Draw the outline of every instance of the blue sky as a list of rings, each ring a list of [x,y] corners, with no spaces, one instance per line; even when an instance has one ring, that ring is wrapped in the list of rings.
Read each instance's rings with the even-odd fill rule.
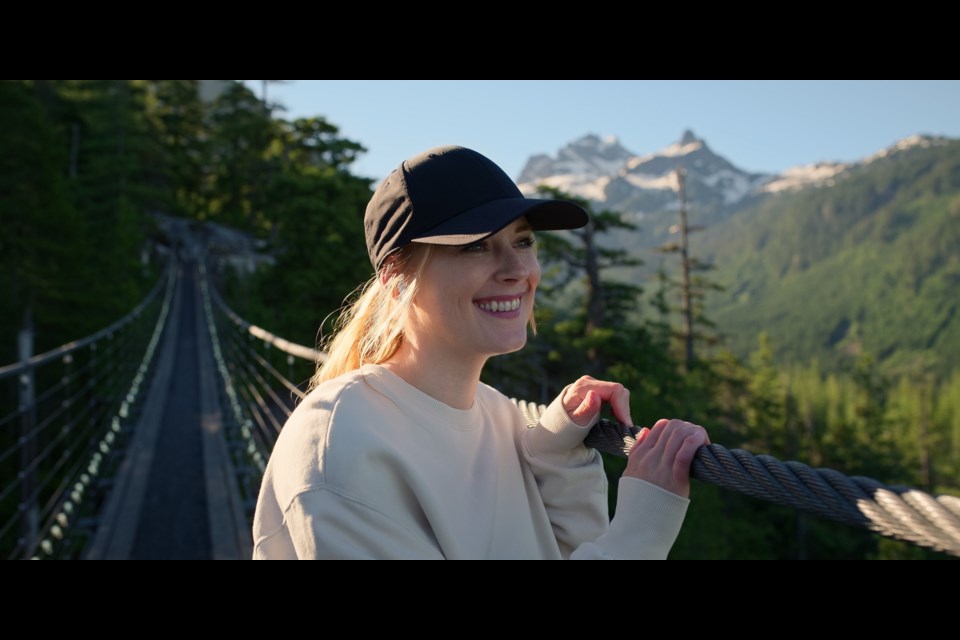
[[[678,140],[685,129],[691,129],[715,151],[739,167],[752,172],[779,172],[792,166],[825,160],[856,161],[913,134],[932,134],[960,138],[960,81],[664,81],[623,80],[543,81],[517,80],[500,81],[294,80],[268,85],[268,101],[282,103],[287,109],[286,118],[321,116],[340,128],[341,134],[364,145],[368,150],[354,167],[355,173],[379,179],[406,158],[435,145],[457,144],[475,149],[495,161],[515,179],[531,154],[555,154],[560,147],[588,133],[617,136],[624,147],[637,154],[651,153]],[[261,96],[262,82],[248,79],[248,86]]]

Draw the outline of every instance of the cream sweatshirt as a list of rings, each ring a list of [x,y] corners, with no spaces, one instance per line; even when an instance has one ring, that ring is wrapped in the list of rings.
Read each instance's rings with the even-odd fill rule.
[[[416,389],[382,366],[368,365],[320,385],[294,410],[279,436],[263,477],[253,525],[254,559],[665,559],[678,533],[690,501],[640,479],[621,477],[615,518],[608,518],[608,486],[599,453],[581,444],[589,429],[573,423],[558,399],[550,405],[535,428],[528,428],[517,406],[496,390],[481,383],[471,409],[457,410]]]

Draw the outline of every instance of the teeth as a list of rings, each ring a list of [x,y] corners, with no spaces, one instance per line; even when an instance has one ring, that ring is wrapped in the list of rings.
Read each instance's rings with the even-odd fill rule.
[[[492,312],[504,312],[517,310],[520,305],[520,298],[508,301],[492,301],[480,303],[474,303],[481,309]]]

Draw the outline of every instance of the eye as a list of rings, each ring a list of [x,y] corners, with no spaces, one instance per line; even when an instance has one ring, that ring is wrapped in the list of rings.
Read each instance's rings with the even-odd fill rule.
[[[516,244],[518,247],[525,248],[533,248],[536,244],[536,237],[532,234],[528,235],[519,239]]]
[[[484,251],[486,248],[486,240],[480,240],[469,244],[462,247],[461,251],[467,253],[478,253]]]

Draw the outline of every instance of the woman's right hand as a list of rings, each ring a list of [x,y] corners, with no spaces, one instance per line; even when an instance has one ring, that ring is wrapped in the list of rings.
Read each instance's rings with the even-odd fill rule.
[[[685,498],[689,497],[690,489],[690,468],[697,449],[702,445],[711,443],[706,431],[702,426],[679,420],[660,419],[652,428],[643,428],[638,434],[636,443],[629,453],[627,465],[623,475],[644,480]]]

